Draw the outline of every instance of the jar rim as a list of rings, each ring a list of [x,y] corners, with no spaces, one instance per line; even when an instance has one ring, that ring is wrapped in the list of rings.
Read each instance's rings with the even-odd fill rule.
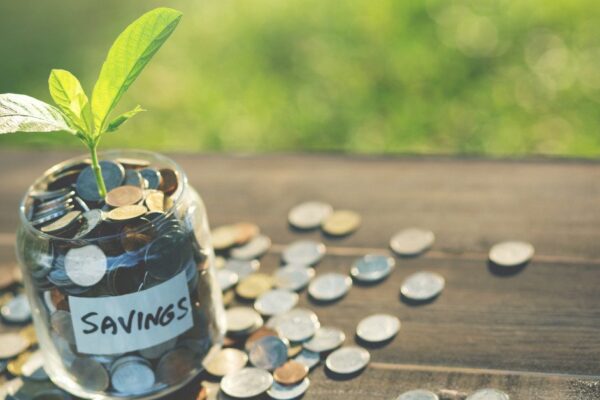
[[[187,176],[179,164],[170,158],[165,156],[160,153],[151,151],[134,149],[111,149],[113,150],[100,151],[98,155],[99,161],[108,160],[115,160],[119,158],[140,158],[146,160],[154,160],[166,165],[174,170],[179,178],[179,186],[176,191],[171,197],[173,201],[172,207],[164,212],[160,217],[155,218],[150,222],[141,224],[134,229],[135,232],[143,232],[149,229],[152,229],[155,223],[159,223],[166,220],[173,215],[183,197],[183,193],[188,184]],[[30,193],[50,175],[59,171],[69,165],[75,164],[89,159],[88,155],[85,154],[64,160],[54,165],[43,172],[27,189],[20,203],[19,210],[19,215],[22,228],[26,229],[29,233],[39,238],[49,240],[65,242],[70,242],[89,243],[117,238],[121,236],[121,233],[117,233],[90,238],[66,238],[46,233],[32,225],[26,214],[27,203]]]

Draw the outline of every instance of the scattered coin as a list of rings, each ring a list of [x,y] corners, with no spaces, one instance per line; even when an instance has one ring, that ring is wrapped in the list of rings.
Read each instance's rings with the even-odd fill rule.
[[[318,201],[309,201],[298,205],[291,209],[288,215],[288,220],[291,225],[299,229],[312,229],[320,227],[324,220],[332,214],[333,210],[332,206],[326,203]]]
[[[352,285],[352,281],[350,277],[337,273],[327,273],[318,276],[311,282],[308,288],[308,291],[311,297],[319,301],[331,301],[339,299],[348,293]]]
[[[125,221],[130,220],[141,217],[148,211],[146,207],[142,205],[127,205],[116,208],[112,210],[107,213],[108,218],[114,221]]]
[[[269,372],[258,368],[247,367],[235,372],[227,375],[221,380],[221,390],[228,395],[237,398],[251,398],[259,395],[267,391],[273,385],[273,377]]]
[[[40,228],[42,232],[50,234],[56,234],[64,231],[75,226],[81,215],[81,211],[71,211],[66,214],[60,218],[53,222]]]
[[[234,286],[238,283],[239,279],[238,274],[235,272],[224,268],[216,270],[216,275],[217,281],[221,290],[222,291],[226,291]]]
[[[281,289],[274,289],[260,295],[256,300],[254,304],[255,309],[261,314],[265,316],[270,316],[282,314],[292,309],[298,302],[299,297],[297,293]]]
[[[290,360],[278,367],[274,370],[273,375],[275,381],[283,385],[294,385],[302,381],[307,375],[309,370],[307,366],[294,360]]]
[[[164,201],[165,197],[162,191],[155,190],[147,194],[145,198],[145,204],[149,211],[164,212]]]
[[[434,393],[430,391],[421,389],[417,389],[415,390],[411,390],[403,393],[395,400],[439,400],[439,397]]]
[[[360,347],[352,346],[346,346],[348,347],[343,347],[331,353],[326,360],[326,367],[332,372],[343,375],[353,374],[365,368],[370,360],[370,355],[368,351]]]
[[[241,333],[246,332],[252,329],[258,329],[262,324],[262,317],[255,311],[248,307],[234,307],[226,310],[227,330],[232,333]]]
[[[303,344],[303,347],[308,350],[317,353],[322,353],[331,351],[341,346],[345,340],[345,336],[344,332],[336,328],[328,327],[320,327],[315,333],[312,338]]]
[[[288,358],[293,358],[297,356],[302,350],[303,349],[302,344],[291,344],[288,348]]]
[[[286,313],[272,317],[267,323],[267,327],[276,329],[281,336],[292,342],[302,342],[312,337],[320,326],[319,320],[315,313],[310,310],[302,308],[295,308]]]
[[[262,337],[269,336],[273,336],[277,337],[278,336],[278,332],[274,329],[263,326],[262,326],[254,332],[246,339],[245,346],[245,350],[248,352],[255,341],[262,338]]]
[[[113,189],[108,192],[105,198],[105,202],[112,207],[121,207],[135,204],[142,200],[143,194],[142,188],[131,185],[123,185],[125,186],[120,186]]]
[[[76,190],[78,195],[86,201],[98,202],[102,199],[99,193],[94,172],[91,165],[88,166],[79,173],[76,183]],[[107,192],[121,185],[124,179],[125,173],[123,166],[113,161],[100,161],[101,175],[102,173]]]
[[[70,372],[74,377],[77,382],[88,390],[101,392],[106,390],[109,385],[109,377],[108,373],[102,364],[90,358],[84,357],[78,357],[73,360],[69,369]]]
[[[264,235],[259,235],[250,240],[249,242],[242,246],[238,247],[232,249],[230,254],[232,258],[242,260],[251,260],[259,258],[267,252],[271,246],[271,239]]]
[[[335,236],[345,236],[357,230],[361,223],[361,218],[359,214],[353,211],[347,210],[338,210],[329,215],[323,222],[322,228],[325,233]]]
[[[150,363],[141,357],[133,356],[125,356],[114,361],[110,368],[111,376],[111,383],[113,388],[118,392],[129,395],[132,395],[144,393],[154,386],[156,378]]]
[[[418,272],[411,275],[405,279],[401,287],[401,291],[402,295],[411,300],[416,301],[424,301],[429,300],[439,295],[445,287],[445,279],[439,274],[431,272]]]
[[[311,240],[300,240],[292,243],[285,248],[282,255],[283,259],[286,264],[290,264],[310,266],[319,262],[323,257],[325,255],[326,249],[324,244]]]
[[[0,335],[0,359],[7,359],[12,358],[23,352],[30,346],[30,342],[24,337],[16,333],[4,333]]]
[[[300,382],[294,385],[284,385],[277,382],[274,382],[270,389],[266,392],[272,399],[279,400],[290,400],[300,398],[308,389],[310,385],[309,378],[306,377]]]
[[[259,235],[260,231],[259,227],[255,224],[247,222],[240,222],[242,223],[237,223],[233,226],[236,232],[236,236],[235,243],[237,245],[243,245],[247,243]],[[254,256],[250,258],[255,258]]]
[[[286,362],[288,358],[287,355],[288,348],[287,343],[277,336],[265,336],[255,341],[250,347],[249,356],[250,361],[255,367],[267,370],[273,370]]]
[[[243,279],[254,273],[258,271],[260,267],[260,262],[257,260],[240,260],[230,259],[226,261],[224,268],[232,271],[238,274],[239,279]]]
[[[494,264],[505,267],[513,267],[522,265],[530,261],[534,254],[534,247],[529,243],[517,241],[509,241],[505,242],[499,243],[492,247],[489,253],[489,258]]]
[[[28,322],[31,318],[31,311],[29,302],[24,292],[11,299],[0,308],[0,314],[5,321],[10,323],[14,323],[21,324]]]
[[[209,373],[214,376],[220,377],[237,371],[245,367],[248,361],[248,357],[246,353],[237,349],[231,348],[227,348],[221,350],[212,357],[204,361],[203,365],[207,371]]]
[[[315,270],[312,268],[299,265],[287,265],[280,268],[274,273],[274,284],[277,288],[295,291],[299,291],[306,287],[315,275]]]
[[[395,260],[391,257],[380,255],[367,255],[354,262],[350,272],[353,278],[361,282],[370,283],[379,281],[387,277],[393,271],[395,264]]]
[[[227,225],[225,226],[221,226],[212,230],[211,233],[211,239],[213,246],[215,250],[224,250],[229,248],[235,245],[238,238],[238,229],[233,225]]]
[[[398,333],[401,325],[400,320],[394,316],[386,314],[374,314],[360,321],[357,327],[356,333],[358,337],[367,342],[374,343],[382,342],[390,339]]]
[[[80,286],[87,287],[92,286],[101,281],[107,270],[107,259],[105,255],[99,247],[94,245],[88,245],[83,247],[70,249],[65,256],[65,271],[69,279],[74,283]]]
[[[238,284],[236,288],[236,293],[241,297],[248,299],[255,299],[268,291],[272,288],[273,284],[273,279],[270,275],[259,273],[254,273],[241,280]]]
[[[294,359],[296,361],[303,364],[309,368],[310,371],[312,369],[320,363],[320,354],[315,352],[310,351],[304,348]]]
[[[401,256],[414,256],[423,253],[432,246],[435,240],[434,232],[428,230],[417,228],[408,228],[397,233],[390,239],[390,247],[395,253]]]
[[[509,400],[509,396],[505,393],[501,391],[495,389],[485,388],[487,389],[482,389],[475,392],[468,396],[466,400]]]

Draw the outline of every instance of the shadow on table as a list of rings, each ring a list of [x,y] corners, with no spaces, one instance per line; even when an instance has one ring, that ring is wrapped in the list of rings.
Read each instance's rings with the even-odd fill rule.
[[[509,267],[496,264],[488,260],[487,265],[489,271],[492,274],[499,277],[509,277],[514,276],[520,273],[525,269],[529,262],[526,262],[517,266],[513,266]]]

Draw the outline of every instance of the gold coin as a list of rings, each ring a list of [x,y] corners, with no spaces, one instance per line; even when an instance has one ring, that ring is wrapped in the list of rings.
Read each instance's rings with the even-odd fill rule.
[[[225,267],[227,261],[224,257],[220,256],[216,256],[214,262],[216,270],[217,269],[221,269]]]
[[[108,218],[114,221],[125,221],[137,218],[143,215],[148,211],[146,207],[141,205],[128,205],[120,207],[111,210],[108,214]]]
[[[308,373],[308,367],[305,365],[293,360],[290,360],[285,363],[274,370],[273,375],[274,379],[279,383],[283,385],[293,385],[298,383],[306,377]]]
[[[163,207],[165,211],[167,211],[171,210],[174,204],[174,200],[169,196],[165,196],[164,205]]]
[[[301,344],[299,345],[290,346],[288,349],[288,358],[292,358],[296,356],[303,350],[303,346]]]
[[[37,344],[38,342],[37,337],[34,326],[33,325],[29,325],[23,329],[18,333],[33,345]]]
[[[12,376],[18,377],[23,374],[23,369],[22,371],[23,366],[29,359],[33,353],[29,351],[27,351],[20,354],[20,355],[7,363],[7,369]]]
[[[215,250],[223,250],[227,249],[231,247],[236,243],[237,237],[237,228],[233,225],[224,225],[212,230],[211,235],[211,239],[213,246]]]
[[[258,235],[260,231],[259,227],[255,224],[244,222],[238,223],[234,225],[237,230],[236,238],[234,244],[241,245],[246,243]]]
[[[229,291],[224,292],[222,297],[223,299],[223,303],[225,306],[229,306],[233,301],[235,297],[235,294],[233,290],[229,290]]]
[[[40,230],[45,233],[58,233],[66,229],[72,224],[74,224],[77,219],[82,215],[81,211],[70,211],[62,217],[48,225],[43,226]]]
[[[105,198],[105,203],[112,207],[121,207],[136,204],[141,200],[143,196],[143,192],[141,188],[131,185],[125,185],[123,186],[117,187],[108,192]]]
[[[338,210],[340,211],[335,211],[323,222],[322,229],[328,234],[335,236],[343,236],[348,234],[357,230],[361,223],[361,218],[359,214],[353,211],[347,210]]]
[[[206,381],[202,381],[201,384],[202,387],[199,392],[196,400],[217,400],[219,397],[220,387],[219,383],[212,382]]]
[[[236,289],[236,293],[240,296],[247,299],[255,299],[272,288],[274,281],[273,277],[269,275],[261,273],[255,273],[250,275],[245,278],[237,285]]]
[[[153,190],[146,194],[145,204],[149,211],[155,211],[164,212],[165,200],[165,196],[163,192],[157,190]]]
[[[214,376],[219,377],[235,372],[243,368],[248,363],[248,357],[245,352],[232,348],[223,349],[203,363],[204,366],[208,373]]]

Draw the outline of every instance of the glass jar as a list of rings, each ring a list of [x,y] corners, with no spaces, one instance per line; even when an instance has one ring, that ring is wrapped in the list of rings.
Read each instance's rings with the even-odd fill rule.
[[[133,222],[106,218],[112,208],[100,200],[95,210],[88,211],[77,196],[76,178],[90,162],[84,157],[68,160],[51,168],[28,189],[20,208],[21,223],[17,237],[17,251],[40,348],[44,357],[46,371],[55,384],[76,396],[91,399],[153,399],[175,391],[200,374],[204,357],[220,348],[225,331],[225,320],[220,290],[214,274],[214,257],[205,207],[197,192],[190,186],[184,173],[175,162],[158,154],[139,151],[112,151],[101,154],[100,159],[120,165],[127,178],[140,185],[145,197],[135,204],[147,204],[149,196],[153,171],[170,172],[171,187],[162,201],[163,211],[150,211]],[[61,204],[81,219],[68,234],[43,232],[37,222]],[[144,169],[150,169],[150,176],[144,175]]]

